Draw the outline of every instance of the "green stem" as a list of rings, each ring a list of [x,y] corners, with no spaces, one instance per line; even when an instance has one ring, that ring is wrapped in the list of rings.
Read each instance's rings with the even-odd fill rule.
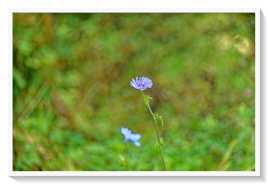
[[[145,104],[154,120],[153,125],[155,132],[156,137],[159,149],[161,161],[163,165],[164,170],[167,170],[166,164],[163,154],[163,150],[161,142],[160,133],[160,132],[157,125],[157,121],[154,113],[153,112],[149,103],[145,103]]]
[[[129,150],[127,142],[124,147],[124,153],[125,157],[123,163],[125,167],[125,168],[128,172],[129,168],[128,158],[129,156],[129,151],[127,150]]]

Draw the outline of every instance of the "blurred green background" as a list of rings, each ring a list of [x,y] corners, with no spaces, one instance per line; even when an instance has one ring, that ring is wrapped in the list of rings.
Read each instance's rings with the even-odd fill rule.
[[[165,121],[164,134],[164,153],[169,170],[179,171],[236,170],[255,170],[255,105],[254,101],[255,77],[254,43],[255,39],[255,14],[208,13],[200,14],[92,14],[85,13],[77,14],[51,14],[15,13],[13,17],[13,166],[15,171],[39,170],[106,171],[133,170],[161,170],[161,165],[156,149],[156,142],[152,128],[152,119],[144,105],[140,92],[130,87],[129,82],[134,77],[142,75],[150,77],[154,83],[153,88],[145,92],[153,98],[152,107],[155,112],[162,115]],[[143,135],[141,141],[142,147],[127,145],[127,152],[120,129],[123,125]],[[128,168],[123,164],[128,161]]]

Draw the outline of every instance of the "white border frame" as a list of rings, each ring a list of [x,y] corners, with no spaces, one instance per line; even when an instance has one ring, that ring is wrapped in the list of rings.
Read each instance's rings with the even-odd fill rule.
[[[220,9],[216,10],[206,9],[173,9],[171,8],[157,9],[91,9],[84,10],[50,9],[46,10],[42,9],[17,9],[9,10],[9,30],[10,42],[9,49],[10,51],[9,56],[10,62],[9,70],[12,76],[9,79],[9,113],[10,124],[9,127],[9,138],[10,144],[9,151],[10,161],[9,172],[9,176],[13,177],[18,176],[257,176],[261,177],[260,152],[260,122],[260,59],[260,9]],[[255,13],[255,171],[13,171],[13,104],[13,83],[12,85],[13,68],[13,13],[24,13],[22,12],[29,13],[92,13]]]

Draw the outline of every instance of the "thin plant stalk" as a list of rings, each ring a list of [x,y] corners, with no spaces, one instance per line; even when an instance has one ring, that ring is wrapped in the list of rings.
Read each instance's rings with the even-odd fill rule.
[[[159,149],[160,157],[163,167],[164,170],[167,170],[166,163],[164,158],[162,144],[161,142],[160,131],[158,127],[157,120],[155,113],[153,112],[150,105],[149,100],[144,100],[145,102],[145,104],[150,113],[150,114],[152,117],[154,121],[153,124],[154,131],[156,136],[158,147]],[[144,99],[148,98],[143,92],[142,94]]]
[[[124,161],[124,165],[126,170],[128,171],[129,169],[129,164],[127,159],[129,155],[129,150],[127,142],[124,147],[125,156]]]

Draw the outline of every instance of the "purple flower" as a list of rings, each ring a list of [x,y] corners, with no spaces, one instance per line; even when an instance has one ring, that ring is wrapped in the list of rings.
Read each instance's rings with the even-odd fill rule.
[[[123,135],[125,139],[125,141],[131,142],[134,143],[135,146],[140,146],[141,144],[139,141],[142,136],[139,134],[132,133],[132,131],[130,129],[126,128],[122,127],[124,128],[121,128],[121,132]]]
[[[146,90],[147,89],[152,87],[153,85],[152,80],[146,77],[136,77],[136,78],[131,80],[130,85],[136,89],[142,91]]]

